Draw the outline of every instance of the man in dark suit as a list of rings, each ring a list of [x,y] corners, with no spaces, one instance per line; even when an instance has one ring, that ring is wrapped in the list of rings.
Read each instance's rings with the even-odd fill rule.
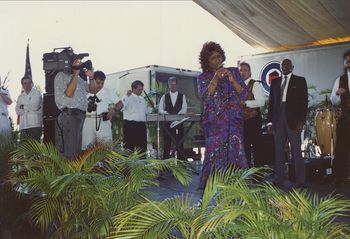
[[[337,120],[336,139],[335,153],[334,166],[334,173],[335,179],[334,186],[345,186],[347,181],[348,173],[348,156],[350,152],[349,144],[350,128],[350,67],[350,49],[344,53],[344,67],[345,65],[344,73],[335,80],[330,98],[333,105],[341,105],[341,117]]]
[[[301,132],[306,120],[308,97],[307,86],[305,78],[292,74],[294,66],[290,59],[284,59],[281,64],[282,76],[272,81],[270,89],[268,112],[268,121],[269,131],[274,134],[275,144],[275,174],[276,178],[274,183],[278,186],[283,186],[284,170],[286,159],[285,147],[287,142],[290,142],[292,151],[292,164],[295,168],[295,175],[297,186],[305,186],[305,169],[301,151]]]

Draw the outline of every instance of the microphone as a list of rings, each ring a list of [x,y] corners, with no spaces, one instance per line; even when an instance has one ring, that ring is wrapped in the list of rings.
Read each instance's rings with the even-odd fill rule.
[[[219,65],[218,63],[217,70],[223,67],[224,63],[220,63]]]

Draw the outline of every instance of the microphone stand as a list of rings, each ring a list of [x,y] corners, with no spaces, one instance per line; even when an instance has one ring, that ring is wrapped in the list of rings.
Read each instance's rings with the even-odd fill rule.
[[[157,159],[160,159],[160,127],[159,114],[157,114]],[[151,105],[154,110],[156,111],[156,109],[152,101],[148,95],[145,90],[143,91],[148,101]]]

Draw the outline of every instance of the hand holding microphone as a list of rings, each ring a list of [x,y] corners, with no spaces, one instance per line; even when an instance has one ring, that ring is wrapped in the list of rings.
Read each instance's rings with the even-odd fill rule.
[[[232,84],[234,80],[235,82],[235,78],[232,74],[228,69],[223,67],[224,64],[222,63],[220,63],[217,68],[217,72],[216,70],[215,75],[216,80],[222,79],[226,77],[228,77],[228,79]]]
[[[219,65],[218,63],[217,69],[214,76],[214,80],[217,81],[220,79],[224,78],[225,77],[227,73],[226,74],[227,69],[222,66],[225,64],[221,63]]]

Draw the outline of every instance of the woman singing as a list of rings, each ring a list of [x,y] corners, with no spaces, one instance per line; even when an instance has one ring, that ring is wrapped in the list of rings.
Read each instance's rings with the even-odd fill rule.
[[[198,91],[204,106],[203,115],[203,127],[205,134],[205,145],[206,149],[199,189],[204,189],[208,177],[212,172],[234,166],[240,168],[246,168],[247,164],[244,150],[243,135],[243,109],[240,102],[245,100],[247,96],[247,90],[243,81],[240,77],[238,68],[234,67],[223,68],[223,63],[226,59],[225,54],[220,45],[214,42],[208,42],[204,44],[200,54],[199,59],[203,73],[198,76],[197,81]]]

